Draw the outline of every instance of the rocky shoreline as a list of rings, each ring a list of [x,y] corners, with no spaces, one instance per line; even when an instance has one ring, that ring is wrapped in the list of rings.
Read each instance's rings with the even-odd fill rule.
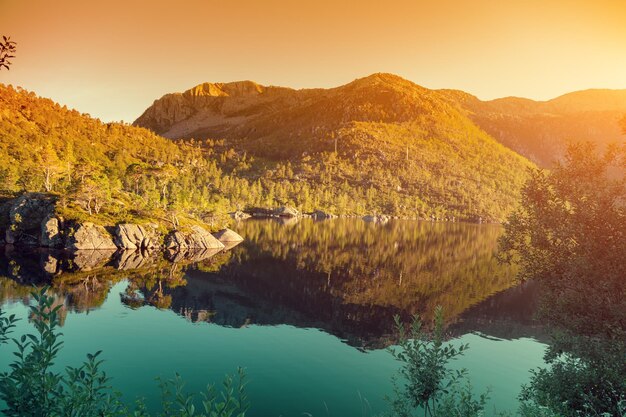
[[[229,214],[234,220],[243,220],[249,218],[266,218],[289,219],[311,218],[315,220],[323,220],[337,218],[360,218],[364,221],[369,223],[384,224],[393,219],[398,220],[430,221],[434,222],[450,222],[454,223],[458,222],[475,223],[479,224],[484,223],[495,223],[494,221],[478,216],[466,219],[460,219],[453,217],[423,217],[395,216],[383,214],[351,215],[337,215],[320,210],[316,210],[309,213],[301,213],[295,207],[284,206],[274,209],[257,207],[248,209],[244,211],[237,211]]]
[[[56,249],[75,250],[134,250],[167,249],[176,251],[189,249],[198,250],[220,250],[237,242],[241,242],[244,239],[232,230],[224,229],[213,234],[200,225],[192,225],[183,229],[164,230],[161,225],[154,223],[143,224],[123,223],[106,226],[86,221],[66,220],[56,214],[57,196],[40,193],[26,193],[21,196],[5,202],[0,210],[5,230],[0,230],[0,244],[31,247],[43,247]]]
[[[112,225],[101,225],[89,221],[67,220],[58,215],[56,211],[58,196],[41,193],[26,193],[18,197],[7,200],[0,204],[0,244],[31,247],[40,247],[69,250],[134,250],[165,249],[172,250],[197,249],[222,250],[244,239],[229,228],[212,233],[200,224],[193,224],[186,227],[168,230],[161,224],[147,222],[143,224],[131,223],[119,223]],[[383,224],[400,217],[376,214],[361,216],[339,216],[319,210],[308,213],[301,213],[293,207],[284,206],[277,208],[256,208],[230,213],[231,217],[237,221],[249,218],[276,218],[288,224],[302,218],[311,218],[315,220],[323,220],[341,217],[355,217],[369,223]],[[410,220],[442,221],[453,222],[460,221],[454,218],[435,219],[410,218]],[[482,218],[477,218],[473,223],[482,223]]]

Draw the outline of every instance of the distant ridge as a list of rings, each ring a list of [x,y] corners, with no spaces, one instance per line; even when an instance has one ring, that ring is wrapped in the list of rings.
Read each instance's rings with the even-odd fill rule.
[[[226,83],[203,83],[182,93],[168,94],[154,102],[134,123],[171,138],[194,137],[218,137],[259,136],[248,131],[268,133],[273,128],[273,120],[281,120],[295,106],[301,113],[312,112],[321,119],[305,121],[319,128],[331,122],[366,121],[407,122],[419,113],[420,104],[446,101],[450,105],[460,109],[479,127],[503,144],[546,168],[562,156],[568,142],[582,140],[595,142],[602,147],[611,142],[623,142],[624,138],[617,122],[626,112],[626,90],[592,89],[569,93],[544,102],[518,97],[509,97],[483,101],[470,94],[456,90],[429,90],[394,74],[376,73],[336,88],[295,90],[283,87],[266,87],[250,81]],[[266,119],[269,114],[275,115],[274,119]]]
[[[602,148],[611,143],[624,143],[626,139],[619,126],[619,120],[626,112],[626,90],[591,89],[565,94],[547,101],[535,101],[530,99],[515,97],[509,97],[486,101],[482,101],[475,97],[464,92],[452,90],[441,90],[442,94],[446,95],[466,110],[469,117],[479,126],[502,143],[544,167],[548,167],[561,158],[568,143],[578,141],[590,141]]]

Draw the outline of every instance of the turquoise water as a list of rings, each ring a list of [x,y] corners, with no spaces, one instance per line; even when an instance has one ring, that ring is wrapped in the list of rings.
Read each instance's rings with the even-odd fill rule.
[[[147,303],[139,308],[131,308],[123,300],[131,291],[142,291],[147,301],[153,288],[131,276],[112,282],[102,304],[78,309],[69,305],[62,329],[65,345],[57,365],[78,364],[86,353],[103,350],[106,370],[128,401],[143,396],[151,407],[158,406],[158,390],[155,377],[172,377],[177,371],[185,380],[189,391],[200,391],[210,382],[217,382],[240,366],[246,369],[252,416],[373,416],[387,410],[384,396],[391,393],[390,379],[399,367],[384,347],[393,341],[389,334],[379,334],[385,324],[375,323],[379,314],[387,318],[387,310],[402,313],[404,297],[393,298],[391,289],[371,297],[372,288],[363,289],[353,282],[344,261],[324,266],[341,283],[334,287],[327,283],[327,274],[306,265],[308,255],[295,256],[310,249],[303,243],[297,250],[277,253],[263,249],[280,227],[269,222],[240,227],[239,231],[249,238],[246,242],[217,264],[190,267],[184,274],[186,283],[165,291],[172,299],[168,308],[159,309]],[[479,301],[463,307],[449,326],[453,343],[469,343],[471,349],[453,366],[467,368],[476,391],[491,389],[490,408],[515,410],[520,386],[529,380],[529,370],[541,364],[545,345],[536,339],[542,339],[516,310],[519,305],[525,306],[527,294],[516,288],[504,288],[495,284],[493,294],[478,293]],[[477,237],[491,242],[492,231],[463,227],[457,230],[426,231],[420,239],[437,241],[443,251],[454,249],[453,262],[431,269],[439,272],[442,282],[460,264],[483,255],[483,246],[467,260],[456,248],[457,244],[464,245],[457,232],[474,242]],[[5,297],[4,310],[21,318],[16,334],[30,330],[26,307],[13,295]],[[428,286],[430,293],[421,292],[416,304],[429,306],[427,295],[442,304],[441,289]],[[343,259],[350,244],[346,240],[335,250],[334,257]],[[9,361],[8,346],[3,346],[0,367],[5,370]],[[363,265],[356,279],[368,278],[369,265]],[[275,289],[262,273],[261,265],[274,277]],[[308,293],[319,310],[304,306]],[[370,229],[357,229],[348,234],[366,236]],[[398,259],[404,259],[396,244],[403,239],[393,235]],[[278,273],[291,274],[287,284],[278,277]],[[470,271],[494,271],[483,265]],[[213,311],[209,319],[198,319],[208,310]],[[319,253],[321,242],[317,239],[312,247]],[[294,239],[298,239],[298,230],[290,229]],[[457,243],[441,243],[448,236]],[[313,230],[318,238],[326,230]],[[446,284],[445,289],[456,294],[455,289]],[[404,270],[410,270],[408,259]],[[506,333],[506,338],[493,336]]]

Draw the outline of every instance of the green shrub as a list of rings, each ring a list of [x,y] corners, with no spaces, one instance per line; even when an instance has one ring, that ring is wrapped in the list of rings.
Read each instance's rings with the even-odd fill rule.
[[[1,410],[6,416],[69,417],[128,416],[151,417],[143,400],[138,400],[132,409],[121,401],[121,394],[110,385],[110,379],[102,369],[101,351],[87,355],[87,360],[77,367],[66,366],[64,374],[55,370],[54,362],[63,346],[58,329],[59,325],[58,313],[60,306],[55,304],[54,297],[47,295],[47,287],[32,294],[36,303],[30,307],[30,315],[36,331],[12,340],[15,345],[14,362],[10,364],[10,370],[0,374],[0,398],[5,404],[5,409]],[[178,374],[173,380],[160,380],[162,400],[162,410],[155,416],[182,417],[244,417],[249,406],[245,390],[245,373],[240,368],[236,378],[227,375],[219,391],[211,384],[201,396],[201,405],[197,406],[195,396],[184,391],[184,383]],[[0,344],[7,344],[9,332],[15,327],[16,316],[6,317],[0,310]]]
[[[431,334],[424,331],[419,316],[414,316],[409,332],[396,316],[396,327],[399,334],[399,348],[389,349],[394,358],[402,363],[398,378],[393,378],[394,398],[389,398],[394,417],[412,417],[421,409],[426,417],[449,417],[457,416],[470,417],[483,415],[488,396],[485,392],[475,399],[468,381],[464,386],[459,383],[467,379],[467,369],[453,370],[448,368],[449,362],[464,354],[468,347],[467,343],[456,348],[444,340],[444,328],[443,309],[439,305],[435,312],[434,328]]]

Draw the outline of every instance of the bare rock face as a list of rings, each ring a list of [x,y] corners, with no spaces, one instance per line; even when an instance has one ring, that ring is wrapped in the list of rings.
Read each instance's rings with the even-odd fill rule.
[[[149,249],[159,247],[159,241],[158,234],[155,227],[149,226],[145,227],[135,224],[119,224],[115,227],[114,236],[114,241],[118,248],[125,249]]]
[[[251,81],[240,81],[228,83],[204,83],[196,86],[182,93],[168,94],[157,100],[135,121],[135,125],[149,128],[168,137],[172,136],[170,130],[179,123],[188,121],[200,117],[191,123],[200,127],[206,124],[222,124],[232,118],[240,117],[246,110],[255,109],[261,103],[272,100],[275,96],[288,89],[284,88],[262,86]]]
[[[206,230],[199,226],[195,225],[191,227],[191,232],[173,231],[168,234],[165,239],[165,247],[169,249],[224,249],[224,244],[217,239]]]
[[[216,249],[224,249],[224,244],[217,239],[206,230],[199,226],[195,225],[191,227],[192,231],[188,237],[188,246],[191,248]]]
[[[187,242],[185,234],[179,231],[172,231],[165,237],[165,241],[164,246],[168,249],[184,249],[188,248]]]
[[[230,229],[226,228],[212,234],[214,237],[224,244],[224,250],[229,250],[241,243],[245,239],[237,233]]]
[[[62,223],[57,217],[50,213],[47,217],[42,220],[41,225],[41,246],[55,248],[63,247]]]
[[[213,234],[213,236],[223,243],[240,242],[244,240],[242,236],[230,229],[226,228],[225,228]]]
[[[74,231],[68,236],[66,244],[66,249],[75,250],[116,250],[117,248],[111,236],[104,227],[87,222],[77,225]]]

